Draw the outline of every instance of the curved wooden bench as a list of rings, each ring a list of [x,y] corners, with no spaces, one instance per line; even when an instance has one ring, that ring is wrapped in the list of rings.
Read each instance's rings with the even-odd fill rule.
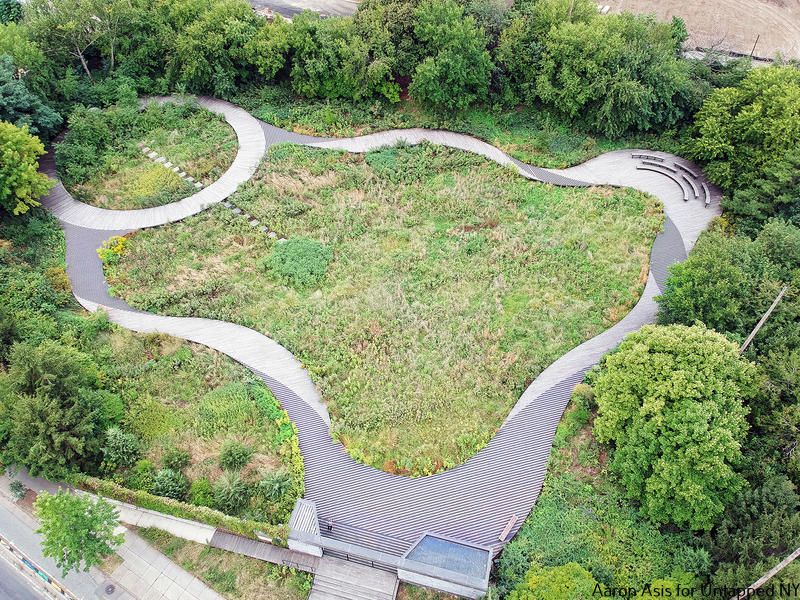
[[[647,160],[642,160],[642,164],[658,167],[669,171],[672,173],[677,173],[677,169],[674,167],[667,164],[664,164]]]
[[[631,154],[632,158],[644,159],[661,162],[663,163],[665,159],[661,157],[654,155],[647,154],[641,153],[635,153]]]
[[[694,194],[694,197],[699,199],[700,195],[699,191],[694,179],[685,173],[681,173],[682,178],[689,183]]]
[[[687,173],[696,179],[700,179],[700,175],[694,171],[694,170],[687,166],[678,162],[675,162],[674,165],[683,171]]]
[[[705,208],[709,206],[711,202],[711,194],[705,182],[701,181],[702,188],[704,195],[704,202]]]
[[[645,163],[641,165],[637,165],[637,170],[646,170],[658,173],[667,177],[676,183],[681,189],[683,193],[683,200],[688,201],[690,192],[684,184],[682,179],[678,177],[672,172],[661,165],[654,165]]]

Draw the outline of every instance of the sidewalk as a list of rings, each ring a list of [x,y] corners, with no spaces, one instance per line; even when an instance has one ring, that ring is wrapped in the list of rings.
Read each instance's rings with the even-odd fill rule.
[[[72,573],[62,578],[53,561],[42,556],[40,546],[40,536],[34,532],[39,526],[34,518],[10,500],[9,484],[10,480],[6,475],[0,475],[0,532],[60,581],[73,593],[84,600],[103,598],[118,600],[224,600],[221,596],[152,547],[132,531],[122,528],[125,538],[117,553],[123,561],[109,577],[96,568],[92,568],[89,573]],[[16,477],[27,487],[37,492],[46,491],[53,493],[64,486],[38,478],[33,478],[21,471]]]

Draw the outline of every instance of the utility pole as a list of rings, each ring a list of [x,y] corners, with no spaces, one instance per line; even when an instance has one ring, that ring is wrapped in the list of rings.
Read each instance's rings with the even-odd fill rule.
[[[800,554],[800,548],[798,548],[759,579],[739,594],[730,599],[733,600],[742,600],[752,595],[768,581],[796,559]]]
[[[784,285],[780,292],[769,308],[757,324],[740,348],[740,354],[744,352],[777,306],[787,291],[788,289],[788,285]]]

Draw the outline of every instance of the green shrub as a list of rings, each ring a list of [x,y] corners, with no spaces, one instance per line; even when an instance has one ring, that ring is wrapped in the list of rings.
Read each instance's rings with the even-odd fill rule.
[[[256,494],[272,502],[278,502],[290,491],[292,483],[292,476],[288,473],[280,471],[275,473],[270,474],[258,482]]]
[[[141,459],[128,472],[125,479],[125,485],[134,490],[142,490],[148,492],[152,491],[155,473],[155,467],[151,460]]]
[[[209,480],[205,478],[198,478],[192,482],[189,490],[188,501],[195,506],[213,507],[213,489]]]
[[[0,0],[0,24],[2,24],[19,21],[22,17],[22,6],[19,0]]]
[[[213,390],[204,396],[200,401],[197,412],[197,432],[204,437],[210,437],[230,431],[243,431],[258,425],[258,410],[251,396],[248,386],[238,383],[232,383]]]
[[[275,525],[229,516],[208,507],[196,506],[169,498],[157,496],[145,491],[127,489],[115,483],[82,474],[74,474],[69,479],[69,483],[86,491],[131,504],[147,509],[178,517],[197,521],[254,539],[256,539],[256,532],[261,533],[271,538],[273,544],[285,547],[288,531],[286,525]]]
[[[190,464],[190,454],[186,451],[175,448],[169,448],[164,454],[162,458],[162,464],[165,469],[169,469],[178,472],[180,472]]]
[[[103,454],[103,469],[107,472],[112,472],[120,468],[127,468],[133,465],[139,457],[141,450],[141,445],[139,440],[135,435],[125,432],[115,425],[106,431],[106,442],[102,450]]]
[[[188,489],[188,481],[182,473],[166,468],[156,472],[153,483],[152,493],[156,495],[171,498],[177,500],[184,500]]]
[[[228,440],[224,444],[219,457],[219,463],[222,469],[228,471],[239,471],[247,465],[253,454],[252,449],[234,440]]]
[[[227,514],[236,514],[243,509],[250,499],[250,494],[249,485],[236,473],[226,472],[214,483],[213,490],[213,502],[215,508]]]
[[[27,489],[21,481],[15,479],[10,482],[9,487],[11,494],[15,501],[19,501],[23,499],[27,493]]]
[[[322,282],[328,265],[333,257],[332,251],[326,246],[314,240],[303,238],[292,238],[282,243],[278,243],[265,261],[265,267],[286,284],[298,288],[304,288],[314,286]]]

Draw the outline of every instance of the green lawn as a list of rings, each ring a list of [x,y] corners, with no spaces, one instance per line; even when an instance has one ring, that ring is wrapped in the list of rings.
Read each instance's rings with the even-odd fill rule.
[[[135,530],[148,542],[182,567],[203,581],[221,595],[231,600],[301,600],[307,597],[311,586],[311,575],[286,567],[277,565],[177,538],[168,533],[152,528]]]
[[[190,110],[169,106],[150,106],[130,135],[117,139],[98,157],[94,158],[99,168],[87,178],[70,186],[69,190],[77,199],[95,206],[112,209],[136,209],[164,205],[192,195],[197,189],[173,171],[155,162],[142,153],[139,144],[145,145],[205,185],[212,183],[229,167],[235,157],[238,147],[234,131],[221,117],[193,103]]]
[[[647,277],[649,249],[663,219],[658,201],[636,191],[604,188],[568,189],[534,183],[477,156],[432,146],[383,150],[362,156],[285,145],[274,148],[256,176],[231,199],[282,236],[317,240],[332,250],[333,258],[320,285],[298,289],[285,283],[268,264],[277,244],[220,206],[179,223],[142,231],[132,237],[119,265],[107,269],[114,290],[136,306],[164,314],[204,316],[241,323],[274,338],[299,357],[310,372],[333,416],[333,431],[356,459],[391,472],[418,475],[439,471],[464,461],[489,440],[529,382],[557,357],[619,320],[636,303]]]
[[[615,140],[590,135],[573,129],[541,108],[526,108],[514,111],[477,107],[454,114],[443,115],[428,112],[409,99],[395,105],[377,100],[370,103],[341,100],[316,100],[294,96],[287,88],[277,85],[266,85],[245,90],[232,98],[233,102],[247,109],[255,116],[276,126],[307,134],[337,137],[347,137],[398,128],[420,127],[449,130],[473,135],[495,145],[518,159],[538,166],[558,168],[581,163],[606,151],[623,148],[641,146],[655,149],[676,150],[676,140],[668,133],[663,136],[644,135]]]

